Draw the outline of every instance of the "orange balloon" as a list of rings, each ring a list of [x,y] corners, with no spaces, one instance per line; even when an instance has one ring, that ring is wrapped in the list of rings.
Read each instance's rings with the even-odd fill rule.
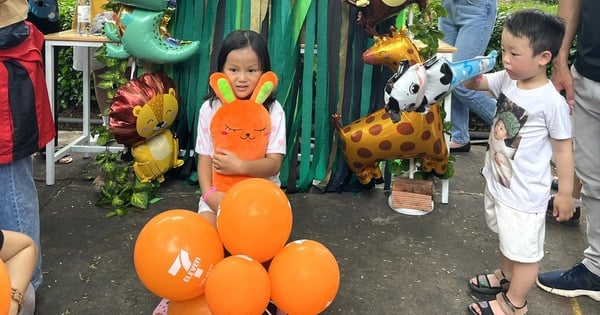
[[[268,305],[271,291],[269,277],[266,270],[258,261],[243,255],[230,256],[217,263],[209,275],[207,280],[205,293],[206,301],[210,309],[215,315],[226,314],[262,314]]]
[[[224,250],[216,229],[204,218],[195,212],[188,210],[175,209],[163,212],[151,219],[141,230],[136,241],[134,252],[134,263],[137,274],[143,284],[153,293],[163,298],[178,301],[191,299],[203,294],[207,276],[212,267],[224,257]]]
[[[213,315],[209,308],[204,294],[196,297],[189,300],[181,301],[170,301],[168,308],[168,315]]]
[[[9,276],[7,268],[3,261],[0,258],[0,314],[8,314],[10,309],[11,299],[11,285]]]
[[[337,262],[332,253],[324,246],[318,242],[310,240],[300,240],[288,244],[274,257],[270,264],[268,273],[271,281],[271,298],[280,310],[290,315],[311,315],[320,313],[330,305],[337,293],[340,281],[340,274]]]
[[[269,260],[287,243],[292,227],[292,211],[286,194],[275,184],[268,180],[260,178],[250,178],[237,183],[226,192],[221,202],[217,217],[217,228],[224,246],[233,255],[241,254],[249,256],[261,262]]]

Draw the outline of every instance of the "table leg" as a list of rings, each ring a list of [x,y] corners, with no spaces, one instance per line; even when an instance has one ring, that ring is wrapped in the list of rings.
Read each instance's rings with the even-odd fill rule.
[[[46,82],[52,114],[52,117],[55,117],[55,100],[54,77],[54,53],[55,47],[47,42],[45,44],[45,72]],[[54,137],[46,146],[46,185],[53,185],[55,181],[55,166],[54,161],[55,141]],[[53,123],[57,124],[57,120]]]

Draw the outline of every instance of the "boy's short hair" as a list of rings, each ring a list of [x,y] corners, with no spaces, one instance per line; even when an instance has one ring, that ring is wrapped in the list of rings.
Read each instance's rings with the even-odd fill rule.
[[[503,28],[516,37],[527,38],[535,56],[544,51],[550,51],[553,59],[558,54],[563,38],[565,31],[565,25],[563,20],[555,15],[549,14],[537,9],[523,9],[509,15],[506,19]]]

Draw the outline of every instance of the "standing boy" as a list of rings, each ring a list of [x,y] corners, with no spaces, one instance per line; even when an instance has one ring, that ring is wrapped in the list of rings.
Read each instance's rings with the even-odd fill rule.
[[[507,18],[503,28],[501,40],[503,70],[464,82],[467,88],[488,91],[498,99],[496,114],[497,118],[510,113],[519,121],[518,132],[508,135],[503,141],[507,148],[513,152],[509,161],[512,171],[509,178],[501,181],[494,176],[492,158],[487,158],[482,172],[486,180],[485,203],[485,217],[488,227],[499,235],[499,245],[502,256],[501,269],[492,274],[477,276],[468,282],[472,290],[480,293],[497,294],[495,300],[469,304],[471,314],[525,314],[527,310],[526,296],[534,284],[543,254],[546,209],[551,189],[550,185],[551,177],[550,160],[553,153],[556,158],[557,171],[560,183],[554,203],[560,221],[569,219],[575,210],[571,196],[573,180],[573,156],[569,110],[565,100],[557,91],[546,75],[546,67],[558,53],[565,30],[564,24],[557,17],[535,9],[527,9],[513,13]],[[494,153],[488,149],[486,156]]]

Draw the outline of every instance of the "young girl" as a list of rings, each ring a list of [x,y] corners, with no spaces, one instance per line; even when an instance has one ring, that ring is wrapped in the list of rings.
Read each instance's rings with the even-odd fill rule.
[[[557,91],[546,75],[546,67],[558,53],[565,30],[564,24],[555,16],[533,9],[526,9],[514,13],[506,19],[501,37],[503,71],[489,74],[465,82],[466,88],[488,91],[498,99],[496,118],[509,117],[509,112],[518,118],[518,122],[512,118],[511,138],[518,138],[518,143],[511,142],[513,154],[506,162],[511,164],[510,188],[495,177],[491,150],[486,151],[486,161],[482,172],[486,180],[485,203],[485,217],[488,227],[498,234],[502,269],[490,274],[480,275],[468,281],[472,291],[488,294],[497,294],[495,300],[475,303],[468,306],[471,313],[477,315],[495,314],[520,315],[527,313],[527,296],[537,277],[540,261],[544,254],[545,213],[550,192],[550,158],[554,153],[560,183],[553,207],[559,221],[568,220],[574,213],[574,205],[571,197],[573,178],[573,156],[569,108],[565,100]],[[494,139],[491,133],[490,142]]]
[[[280,186],[279,172],[282,161],[286,152],[286,139],[285,114],[280,103],[271,94],[263,103],[269,113],[271,124],[271,130],[266,151],[263,158],[255,160],[243,160],[234,153],[227,150],[214,150],[210,129],[212,118],[222,105],[212,89],[200,109],[195,151],[198,155],[198,176],[199,184],[203,194],[200,199],[198,213],[206,218],[216,227],[216,215],[219,205],[226,191],[218,191],[213,184],[212,176],[213,172],[223,175],[242,175],[268,179]],[[239,30],[233,32],[226,37],[219,52],[217,62],[217,71],[225,74],[229,80],[236,98],[245,100],[250,98],[262,74],[271,70],[271,64],[266,42],[258,33],[248,30]],[[168,302],[164,298],[154,311],[154,315],[167,314]],[[239,108],[240,113],[244,113],[244,108]]]
[[[279,174],[280,166],[286,151],[286,133],[284,112],[279,102],[274,99],[272,95],[268,97],[264,104],[270,115],[271,121],[271,132],[267,149],[262,159],[254,160],[243,160],[231,152],[224,150],[214,151],[210,130],[210,124],[212,118],[221,105],[212,90],[207,99],[202,105],[200,111],[196,145],[195,150],[198,155],[198,174],[199,184],[203,194],[200,200],[198,212],[216,226],[216,212],[225,193],[221,191],[216,191],[212,183],[212,171],[225,175],[245,175],[253,177],[267,178],[280,186]],[[225,74],[228,78],[238,99],[248,99],[254,90],[261,75],[271,69],[270,59],[265,40],[256,32],[244,30],[237,30],[226,37],[219,52],[217,62],[217,71]],[[242,113],[244,108],[239,108]]]

